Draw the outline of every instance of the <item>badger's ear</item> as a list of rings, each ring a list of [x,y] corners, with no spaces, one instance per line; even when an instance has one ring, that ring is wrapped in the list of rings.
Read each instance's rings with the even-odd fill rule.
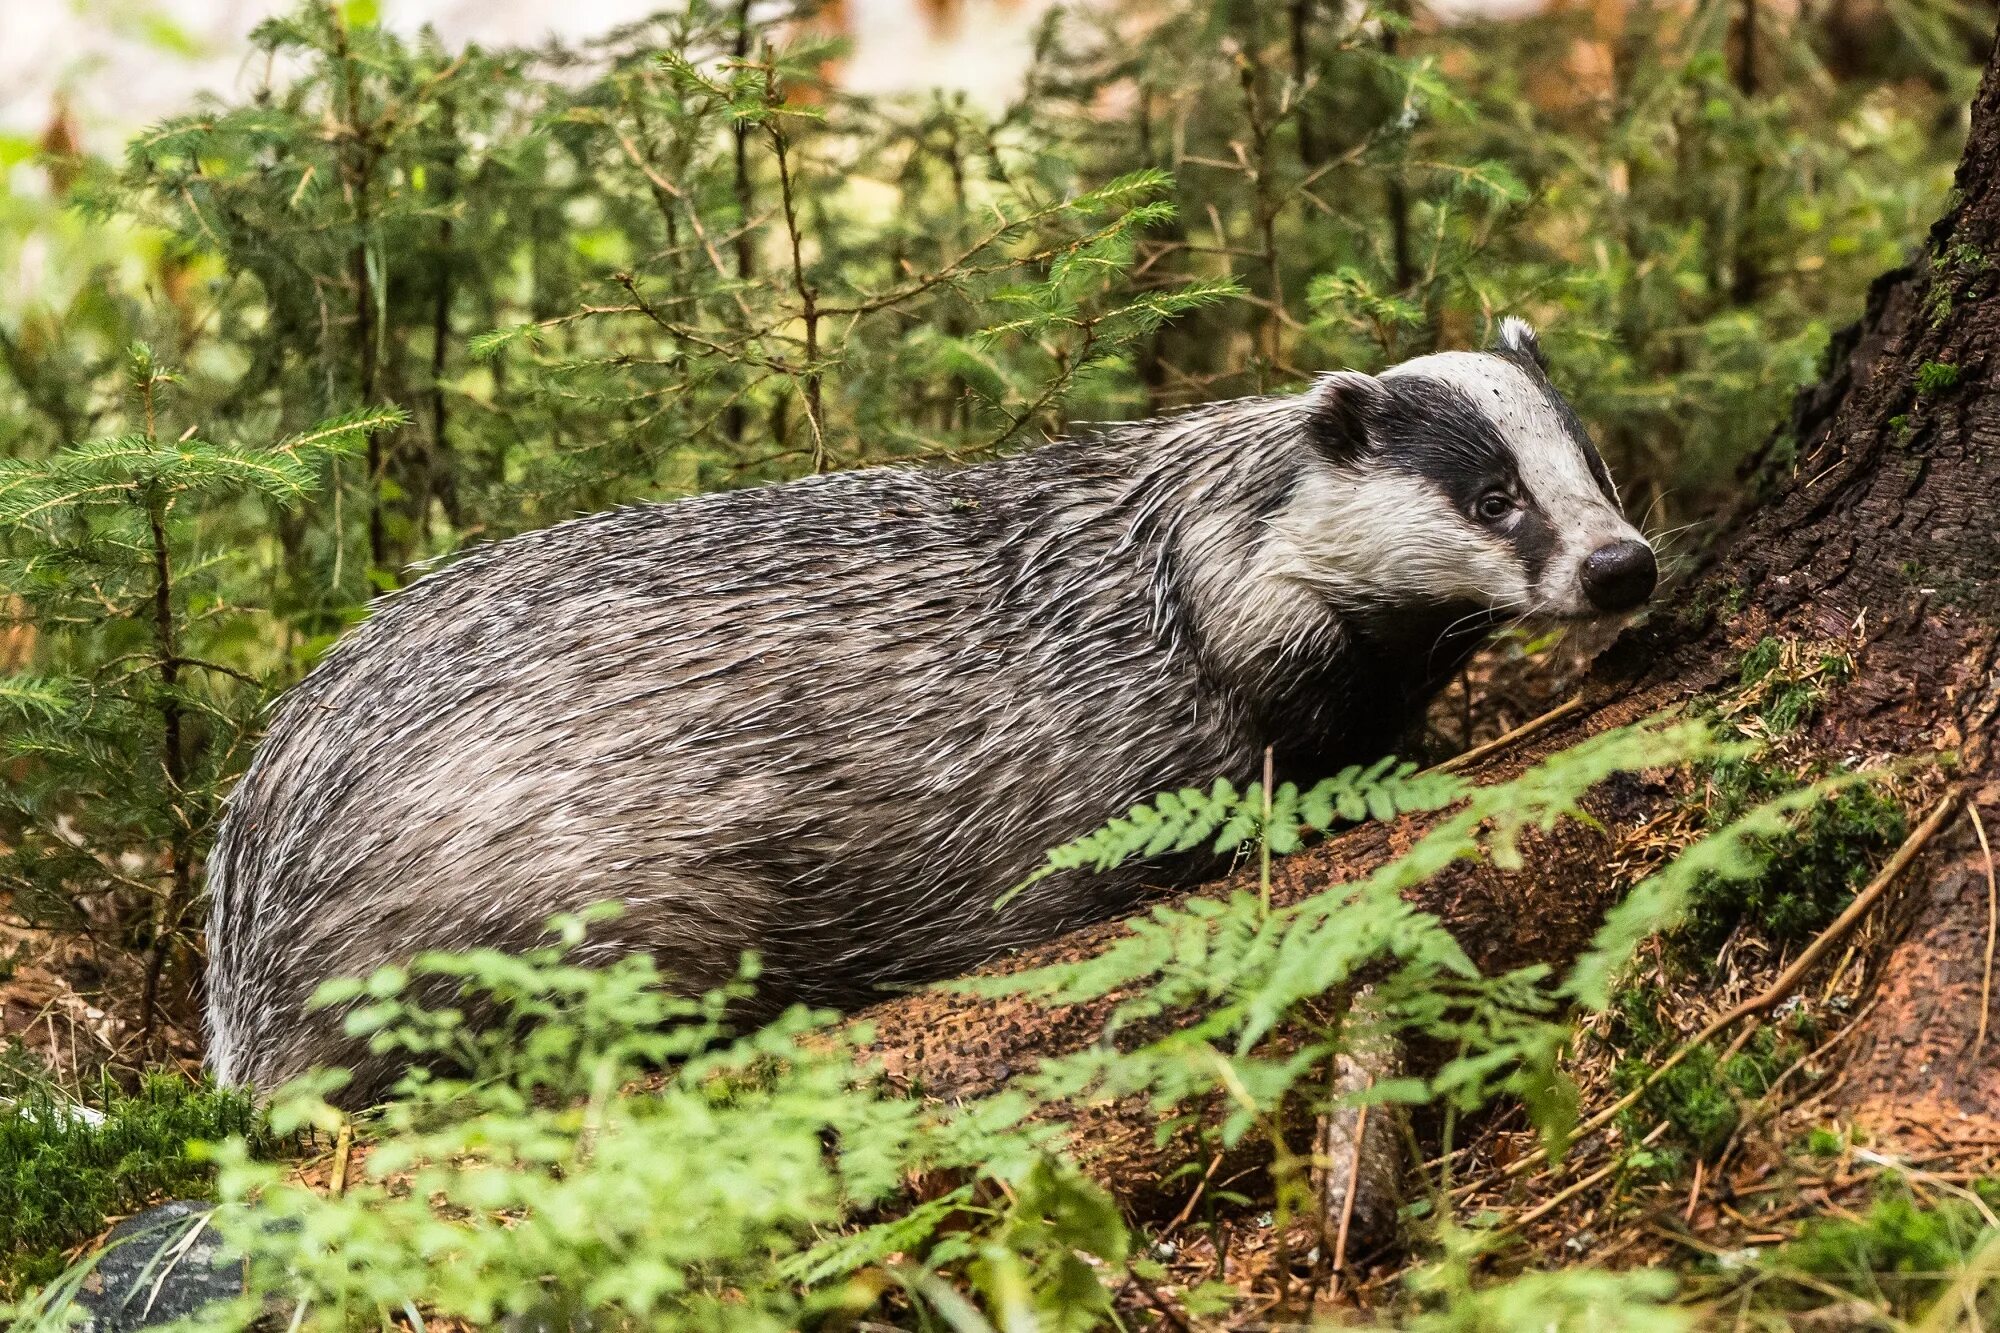
[[[1329,458],[1337,462],[1351,462],[1369,450],[1368,424],[1378,411],[1384,392],[1381,382],[1374,377],[1358,371],[1336,371],[1319,376],[1307,396],[1311,407],[1309,427],[1313,443]]]
[[[1518,353],[1530,357],[1537,365],[1546,370],[1548,364],[1535,330],[1524,320],[1514,316],[1508,316],[1501,321],[1498,337],[1498,347],[1503,351]]]

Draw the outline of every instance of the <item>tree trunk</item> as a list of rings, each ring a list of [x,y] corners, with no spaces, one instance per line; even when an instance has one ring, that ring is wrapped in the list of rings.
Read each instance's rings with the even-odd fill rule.
[[[1899,878],[1896,943],[1877,969],[1877,1000],[1849,1041],[1837,1107],[1891,1139],[2000,1143],[2000,1029],[1982,1042],[1991,976],[1991,867],[1975,823],[2000,840],[2000,764],[1990,730],[2000,690],[2000,395],[1989,382],[2000,362],[2000,66],[1990,63],[1975,102],[1953,210],[1935,226],[1923,259],[1877,280],[1862,321],[1836,339],[1823,381],[1800,394],[1790,423],[1745,473],[1750,503],[1730,520],[1706,574],[1666,596],[1647,624],[1624,635],[1592,665],[1581,707],[1533,736],[1469,766],[1476,781],[1500,779],[1591,734],[1731,684],[1743,651],[1767,635],[1858,643],[1855,674],[1830,690],[1805,739],[1822,753],[1853,759],[1955,750],[1966,804]],[[1672,808],[1676,791],[1630,777],[1608,784],[1591,798],[1605,832],[1572,823],[1527,847],[1528,869],[1511,874],[1468,862],[1414,891],[1488,970],[1573,956],[1629,880],[1617,873],[1619,835]],[[946,1101],[987,1095],[1043,1058],[1099,1040],[1110,1002],[1059,1008],[922,992],[868,1010],[873,1052],[895,1081]],[[1078,1111],[1074,1140],[1096,1172],[1140,1215],[1179,1208],[1202,1178],[1254,1165],[1254,1144],[1239,1163],[1209,1163],[1188,1135],[1156,1145],[1154,1118],[1141,1106],[1117,1104]],[[1362,875],[1411,843],[1430,821],[1360,827],[1279,864],[1273,900],[1283,903]],[[1101,949],[1123,929],[1115,923],[1079,931],[994,966],[1007,970],[1072,960]],[[1166,1179],[1190,1160],[1205,1169]]]

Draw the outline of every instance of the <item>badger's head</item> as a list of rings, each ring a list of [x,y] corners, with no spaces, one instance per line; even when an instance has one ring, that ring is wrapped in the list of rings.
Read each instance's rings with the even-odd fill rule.
[[[1454,607],[1505,614],[1578,618],[1628,611],[1648,600],[1656,581],[1655,553],[1624,515],[1614,484],[1576,414],[1550,384],[1535,333],[1525,322],[1504,320],[1497,345],[1486,352],[1443,352],[1409,361],[1375,377],[1351,371],[1324,375],[1309,394],[1308,435],[1323,464],[1287,517],[1300,572],[1336,601],[1358,607]]]

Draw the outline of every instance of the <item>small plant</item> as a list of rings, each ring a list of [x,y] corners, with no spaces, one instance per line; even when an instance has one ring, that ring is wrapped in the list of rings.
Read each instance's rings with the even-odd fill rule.
[[[1406,903],[1403,892],[1460,858],[1485,857],[1506,868],[1520,865],[1516,841],[1526,831],[1580,815],[1583,794],[1613,773],[1743,754],[1698,723],[1654,721],[1600,735],[1533,767],[1513,782],[1462,789],[1462,801],[1405,852],[1362,880],[1280,906],[1245,891],[1219,902],[1199,899],[1133,921],[1130,934],[1094,959],[954,984],[982,993],[1023,994],[1046,1002],[1075,1003],[1115,994],[1114,1029],[1174,1013],[1192,1015],[1191,1024],[1128,1051],[1093,1050],[1050,1062],[1026,1084],[1045,1100],[1145,1093],[1165,1109],[1226,1083],[1238,1105],[1220,1130],[1225,1144],[1250,1131],[1269,1132],[1270,1116],[1315,1065],[1363,1032],[1416,1032],[1466,1048],[1428,1080],[1407,1080],[1376,1090],[1377,1098],[1436,1100],[1466,1110],[1504,1091],[1523,1095],[1546,1134],[1560,1140],[1571,1110],[1553,1062],[1568,1029],[1553,1019],[1549,979],[1540,967],[1483,979],[1440,923]],[[1749,881],[1762,871],[1761,842],[1779,837],[1826,793],[1810,784],[1754,805],[1638,886],[1607,922],[1554,994],[1592,1010],[1611,1003],[1613,981],[1644,937],[1679,920],[1701,885]],[[1366,969],[1374,990],[1365,1011],[1328,1022],[1308,1016],[1319,997],[1345,993]],[[1310,1034],[1267,1056],[1261,1045],[1278,1027],[1300,1025]],[[1147,845],[1136,834],[1125,837],[1127,855],[1142,855]]]
[[[1896,1319],[1916,1320],[1972,1266],[1984,1264],[1990,1273],[1994,1245],[2000,1242],[2000,1227],[1993,1226],[1994,1207],[2000,1204],[2000,1181],[1976,1180],[1968,1187],[1948,1186],[1943,1193],[1921,1201],[1905,1182],[1885,1184],[1881,1196],[1859,1217],[1821,1217],[1808,1219],[1798,1237],[1771,1252],[1759,1265],[1758,1304],[1797,1311],[1826,1305],[1829,1291],[1847,1292]],[[2000,1310],[1990,1283],[1979,1283],[1963,1291],[1961,1306],[1942,1313],[1973,1318],[1968,1327],[1991,1327]]]
[[[1916,388],[1919,395],[1927,396],[1948,390],[1957,384],[1961,376],[1960,366],[1948,362],[1927,361],[1919,367],[1916,378]]]
[[[1985,273],[1989,266],[1987,259],[1975,246],[1959,241],[1931,261],[1932,285],[1926,308],[1932,330],[1941,328],[1959,299],[1954,289]]]
[[[1651,1085],[1622,1120],[1629,1141],[1639,1142],[1656,1123],[1667,1122],[1672,1137],[1655,1156],[1651,1166],[1666,1179],[1680,1175],[1687,1155],[1712,1161],[1739,1127],[1743,1106],[1766,1093],[1781,1073],[1806,1052],[1797,1041],[1760,1028],[1745,1048],[1724,1061],[1709,1047],[1698,1048]],[[1673,1040],[1663,1026],[1657,1026],[1654,1039],[1632,1045],[1614,1073],[1614,1084],[1623,1093],[1641,1085]]]
[[[1826,784],[1829,796],[1776,837],[1755,847],[1764,869],[1746,881],[1698,885],[1676,940],[1680,954],[1697,968],[1708,966],[1716,949],[1743,924],[1780,946],[1804,942],[1833,920],[1884,855],[1902,840],[1908,824],[1901,806],[1878,786],[1840,767],[1820,762],[1792,772],[1775,749],[1740,750],[1702,765],[1697,793],[1703,821],[1710,827],[1726,826],[1750,809],[1806,782]],[[1811,722],[1828,687],[1850,678],[1854,663],[1843,646],[1766,637],[1746,652],[1739,666],[1738,690],[1716,713],[1728,733],[1747,740],[1781,743]]]
[[[1705,884],[1695,891],[1678,943],[1698,963],[1708,958],[1740,925],[1748,925],[1776,944],[1795,945],[1809,940],[1836,917],[1886,854],[1900,844],[1908,829],[1903,807],[1873,783],[1857,782],[1839,768],[1822,766],[1811,777],[1838,788],[1785,833],[1757,847],[1764,869],[1750,880],[1727,884]],[[1796,785],[1799,777],[1769,768],[1755,758],[1726,760],[1710,767],[1707,777],[1708,819],[1715,825],[1725,824],[1746,809]]]
[[[1735,735],[1758,740],[1778,740],[1796,731],[1812,718],[1827,688],[1851,678],[1855,664],[1844,646],[1829,642],[1809,643],[1766,636],[1745,653],[1739,665],[1737,691],[1717,712]]]
[[[285,1166],[260,1162],[242,1139],[217,1149],[220,1204],[213,1224],[247,1256],[248,1295],[204,1314],[202,1328],[248,1328],[272,1299],[294,1310],[293,1327],[337,1330],[411,1311],[486,1326],[508,1319],[710,1330],[766,1330],[857,1318],[884,1304],[960,1319],[974,1307],[1060,1329],[1096,1326],[1130,1248],[1125,1223],[1100,1189],[1043,1149],[1049,1130],[1023,1125],[1017,1101],[956,1111],[889,1094],[857,1058],[851,1040],[802,1008],[747,1034],[733,1034],[725,1015],[746,985],[690,1000],[672,996],[644,955],[592,969],[570,959],[604,909],[552,923],[555,942],[526,954],[440,954],[323,989],[319,1001],[348,1007],[348,1027],[382,1049],[453,1060],[451,1073],[410,1072],[369,1130],[377,1145],[339,1198],[289,1182]],[[321,1099],[340,1073],[307,1077],[275,1097],[270,1120],[278,1130],[335,1129],[344,1118]],[[474,1034],[457,1005],[435,1003],[436,986],[498,1019]],[[964,1181],[921,1203],[906,1191],[915,1176]],[[633,1085],[664,1066],[649,1089]]]

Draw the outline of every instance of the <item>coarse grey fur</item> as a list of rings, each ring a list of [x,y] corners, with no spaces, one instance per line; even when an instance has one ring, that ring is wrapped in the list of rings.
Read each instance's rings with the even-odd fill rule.
[[[957,470],[878,468],[600,513],[474,550],[391,598],[282,701],[255,761],[234,793],[210,863],[209,1061],[221,1081],[268,1088],[319,1063],[355,1067],[349,1100],[378,1094],[395,1069],[341,1036],[337,1016],[302,1013],[315,985],[437,948],[532,947],[549,916],[615,898],[624,914],[591,934],[586,959],[646,949],[681,987],[707,988],[731,978],[745,949],[762,954],[761,999],[851,1006],[1131,908],[1152,887],[1212,869],[1201,862],[1044,879],[996,915],[991,904],[1057,846],[1160,790],[1256,777],[1271,745],[1282,777],[1307,781],[1389,750],[1498,616],[1537,611],[1585,615],[1563,554],[1631,537],[1593,452],[1517,335],[1497,353],[1444,353],[1377,378],[1336,374],[1307,395],[1224,403]],[[1521,501],[1504,525],[1481,527],[1434,473],[1500,466]]]

